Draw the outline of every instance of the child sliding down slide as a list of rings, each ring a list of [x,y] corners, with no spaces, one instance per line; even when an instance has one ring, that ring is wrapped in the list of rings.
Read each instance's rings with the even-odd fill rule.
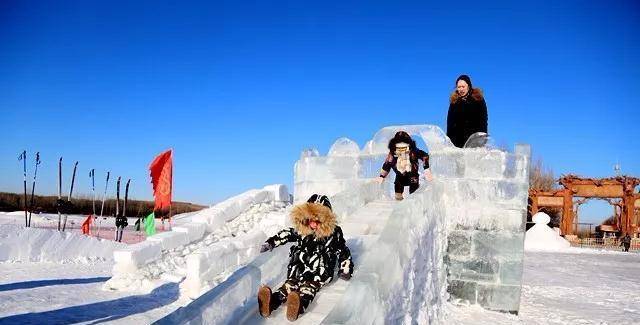
[[[348,280],[352,277],[353,267],[350,250],[346,245],[341,228],[337,225],[337,221],[328,198],[323,195],[313,194],[306,203],[299,204],[292,209],[291,216],[294,227],[282,230],[265,242],[262,247],[261,252],[271,251],[275,247],[291,242],[295,243],[290,249],[287,279],[283,285],[274,292],[268,286],[263,286],[259,289],[258,296],[259,311],[263,317],[267,317],[282,304],[286,302],[288,320],[293,321],[297,319],[299,315],[305,311],[321,287],[331,282],[334,275],[334,269],[338,264],[338,274],[341,279]]]

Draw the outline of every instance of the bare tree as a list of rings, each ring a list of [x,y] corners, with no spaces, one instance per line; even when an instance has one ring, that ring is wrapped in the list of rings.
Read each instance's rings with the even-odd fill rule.
[[[557,181],[551,168],[545,166],[539,157],[531,167],[529,179],[530,185],[530,189],[533,189],[543,191],[551,191],[557,188]]]
[[[537,158],[531,167],[530,171],[529,180],[530,184],[529,188],[533,190],[544,191],[552,191],[558,189],[558,183],[551,168],[545,166],[540,158]],[[551,219],[549,226],[556,227],[560,224],[562,210],[560,208],[543,207],[538,211],[548,214]]]

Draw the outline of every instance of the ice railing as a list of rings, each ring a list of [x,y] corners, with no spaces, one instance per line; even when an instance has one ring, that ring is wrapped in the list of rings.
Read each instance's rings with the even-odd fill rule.
[[[177,221],[172,230],[147,237],[145,241],[118,249],[113,252],[115,262],[113,270],[112,288],[120,288],[118,280],[134,274],[147,265],[161,258],[163,252],[180,249],[184,246],[202,239],[205,234],[213,231],[235,218],[254,204],[273,201],[278,202],[289,202],[289,195],[286,186],[281,184],[267,185],[261,189],[253,189],[230,198],[211,207],[198,212],[191,217]],[[210,248],[206,247],[192,253],[187,257],[187,283],[191,295],[200,290],[202,283],[210,279],[212,275],[236,266],[239,262],[210,263],[209,257],[219,258],[225,255],[225,261],[233,260],[243,262],[256,256],[258,250],[252,249],[265,234],[251,233],[245,238],[240,238],[233,242],[222,242]]]

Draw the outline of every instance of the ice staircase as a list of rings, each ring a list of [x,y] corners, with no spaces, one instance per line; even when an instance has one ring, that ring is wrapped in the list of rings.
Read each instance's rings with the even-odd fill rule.
[[[377,239],[385,224],[393,208],[394,202],[389,200],[377,200],[366,205],[344,220],[341,224],[348,243],[361,243],[356,246],[352,245],[351,250],[355,265],[358,265],[364,251]],[[305,314],[301,315],[297,322],[301,324],[320,324],[335,306],[342,298],[346,290],[348,282],[341,279],[334,279],[331,283],[321,289]],[[281,324],[286,321],[286,305],[283,305],[277,310],[267,319],[261,317],[255,307],[245,319],[239,319],[240,322],[246,324]],[[288,260],[285,260],[281,262],[284,269]]]

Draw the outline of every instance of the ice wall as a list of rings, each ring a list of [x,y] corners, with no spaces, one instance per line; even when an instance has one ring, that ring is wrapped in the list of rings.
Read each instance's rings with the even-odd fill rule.
[[[443,202],[447,210],[448,248],[445,260],[448,267],[448,291],[453,299],[460,299],[493,310],[515,313],[519,311],[523,264],[524,237],[528,188],[528,175],[530,150],[528,145],[517,145],[514,154],[494,149],[469,149],[447,148],[431,153],[431,167],[434,177],[444,182]]]

